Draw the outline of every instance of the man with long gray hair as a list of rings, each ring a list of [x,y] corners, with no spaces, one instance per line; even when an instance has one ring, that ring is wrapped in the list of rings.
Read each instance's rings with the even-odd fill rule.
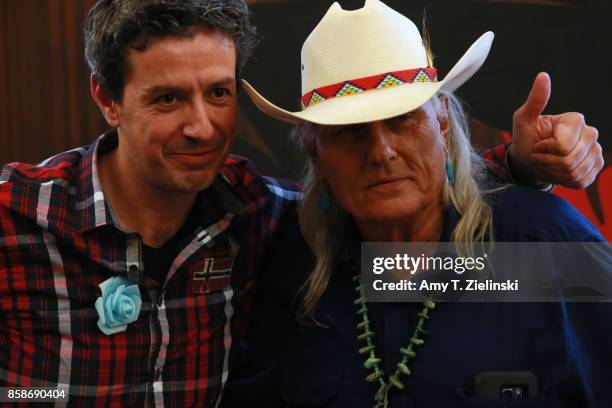
[[[428,42],[410,19],[379,0],[367,0],[361,9],[347,10],[334,3],[304,41],[301,51],[301,110],[293,112],[271,102],[245,81],[245,90],[263,112],[276,119],[298,125],[295,136],[306,157],[307,167],[298,226],[281,229],[269,247],[260,277],[254,315],[224,395],[224,407],[241,407],[256,399],[262,406],[391,407],[511,406],[610,407],[612,402],[609,387],[612,363],[609,337],[612,332],[611,250],[601,233],[572,206],[555,195],[519,186],[499,185],[485,173],[482,159],[472,150],[466,116],[453,92],[474,75],[486,60],[495,34],[486,32],[473,42],[445,75],[438,74]],[[541,125],[531,131],[547,144],[546,125],[558,126],[573,115],[550,117],[540,115],[547,102],[540,91],[550,85],[548,75],[541,73],[524,108],[514,118],[525,114]],[[550,249],[563,241],[567,259]],[[578,285],[582,297],[571,294]],[[514,287],[503,289],[512,280]]]

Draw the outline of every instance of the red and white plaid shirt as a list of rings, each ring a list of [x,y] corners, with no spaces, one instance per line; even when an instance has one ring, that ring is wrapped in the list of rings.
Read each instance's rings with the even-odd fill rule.
[[[213,406],[217,404],[227,377],[231,345],[242,333],[257,273],[266,244],[281,222],[295,222],[295,206],[301,195],[296,186],[260,176],[245,159],[233,156],[228,159],[214,183],[199,195],[201,222],[173,263],[163,285],[147,276],[142,258],[142,241],[139,235],[122,231],[114,222],[98,176],[97,160],[100,155],[117,147],[117,134],[112,132],[101,137],[90,146],[62,153],[37,165],[13,163],[0,168],[0,387],[54,387],[65,390],[70,397],[61,401],[78,406]],[[139,318],[120,333],[105,336],[97,326],[98,316],[93,304],[101,294],[99,284],[112,276],[123,276],[138,284],[143,302]]]

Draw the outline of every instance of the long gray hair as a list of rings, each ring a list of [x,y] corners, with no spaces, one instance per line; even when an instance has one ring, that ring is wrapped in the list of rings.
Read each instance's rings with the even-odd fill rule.
[[[344,244],[344,228],[349,215],[332,199],[330,211],[322,212],[319,207],[319,197],[323,188],[317,167],[312,158],[313,151],[322,126],[306,123],[297,126],[294,132],[294,138],[307,156],[304,184],[304,196],[299,215],[300,226],[306,241],[315,255],[316,263],[303,289],[304,298],[300,308],[300,316],[313,322],[315,308],[328,285],[334,263]],[[464,253],[469,252],[474,243],[493,240],[492,227],[492,211],[485,201],[483,192],[479,187],[478,182],[485,177],[485,168],[483,160],[471,147],[469,130],[466,115],[461,103],[452,93],[441,93],[448,98],[448,110],[449,130],[447,138],[447,148],[448,156],[455,171],[455,182],[452,186],[447,182],[444,189],[443,203],[446,208],[452,204],[461,217],[452,233],[451,240],[458,246],[457,250]],[[443,106],[438,97],[433,97],[434,106],[438,112]]]

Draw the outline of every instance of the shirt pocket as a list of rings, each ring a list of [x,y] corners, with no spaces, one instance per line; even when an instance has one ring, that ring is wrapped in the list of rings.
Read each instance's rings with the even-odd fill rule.
[[[282,380],[281,390],[281,394],[286,407],[325,407],[330,405],[336,396],[338,391],[341,379],[341,375],[330,374],[308,373],[285,373]]]

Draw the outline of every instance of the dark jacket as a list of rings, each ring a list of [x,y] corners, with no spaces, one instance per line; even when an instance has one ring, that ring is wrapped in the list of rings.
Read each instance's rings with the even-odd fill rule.
[[[410,365],[413,375],[401,378],[407,388],[402,392],[393,389],[389,393],[389,407],[611,407],[612,401],[609,386],[612,382],[612,303],[557,303],[439,303],[425,327],[429,333]],[[378,385],[364,381],[370,371],[363,366],[364,358],[356,353],[364,342],[357,340],[356,324],[361,320],[352,301],[356,296],[355,285],[351,278],[359,271],[349,255],[335,270],[328,288],[318,306],[315,317],[328,328],[317,327],[298,322],[294,311],[301,300],[299,291],[311,270],[313,258],[297,227],[293,226],[279,235],[270,249],[258,291],[255,311],[244,342],[232,352],[234,367],[225,391],[224,406],[372,407]],[[605,241],[598,231],[569,204],[555,196],[526,188],[511,187],[490,197],[494,215],[495,241]],[[421,306],[414,303],[369,303],[369,317],[376,335],[375,344],[385,373],[392,372],[400,358],[399,348],[405,346],[414,329]],[[497,401],[485,400],[474,395],[474,379],[481,371],[529,371],[536,375],[539,385],[539,395],[524,401]],[[448,210],[442,240],[448,240],[457,220],[456,212]],[[360,241],[354,232],[351,241]],[[348,253],[354,243],[347,242]]]

